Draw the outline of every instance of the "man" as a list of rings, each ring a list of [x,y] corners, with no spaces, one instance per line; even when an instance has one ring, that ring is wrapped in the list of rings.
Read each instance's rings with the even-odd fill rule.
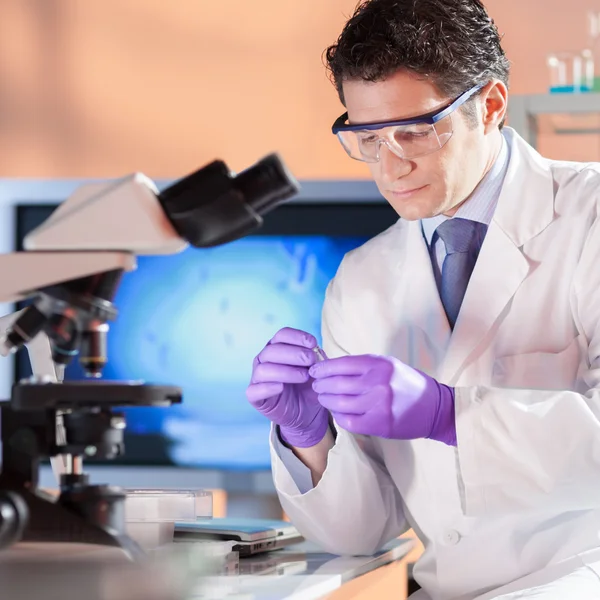
[[[381,193],[402,217],[396,225],[346,256],[328,289],[323,311],[323,345],[328,359],[318,362],[311,333],[281,329],[255,359],[247,398],[272,421],[273,474],[282,505],[301,533],[334,554],[368,554],[412,526],[426,547],[414,571],[422,599],[531,598],[548,600],[600,598],[600,166],[544,160],[504,123],[507,105],[508,64],[496,29],[479,0],[370,0],[361,4],[326,57],[346,113],[333,127],[350,157],[367,162]]]

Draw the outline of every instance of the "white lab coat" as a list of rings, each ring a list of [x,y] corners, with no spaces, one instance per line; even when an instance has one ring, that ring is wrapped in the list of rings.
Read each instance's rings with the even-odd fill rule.
[[[347,256],[329,287],[323,313],[324,349],[330,357],[369,353],[392,355],[456,388],[457,449],[432,440],[401,441],[355,436],[340,429],[323,478],[315,488],[302,495],[274,449],[272,455],[274,480],[284,509],[304,536],[337,554],[369,553],[412,526],[426,547],[413,573],[428,597],[438,600],[460,598],[471,599],[495,589],[486,598],[566,577],[582,587],[572,595],[548,595],[539,598],[600,598],[600,165],[545,160],[513,131],[506,129],[512,155],[498,205],[475,267],[454,332],[450,330],[439,296],[419,221],[401,221]]]

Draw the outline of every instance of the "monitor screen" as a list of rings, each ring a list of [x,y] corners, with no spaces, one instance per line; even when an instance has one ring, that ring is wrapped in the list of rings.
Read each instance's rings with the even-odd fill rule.
[[[166,465],[237,470],[260,470],[269,468],[269,422],[248,403],[244,394],[250,378],[253,358],[280,327],[289,326],[312,332],[320,341],[321,310],[327,284],[335,274],[344,254],[391,225],[397,218],[386,203],[287,205],[269,214],[258,233],[216,248],[204,249],[189,248],[177,255],[139,257],[137,270],[125,274],[114,301],[119,313],[108,334],[108,363],[102,376],[109,380],[141,380],[151,383],[181,386],[184,403],[170,407],[140,407],[125,409],[127,423],[125,456],[111,464]],[[55,206],[22,205],[17,209],[17,244],[21,247],[24,236],[48,217]],[[29,358],[21,351],[16,361],[17,379],[30,375]],[[66,379],[81,379],[83,374],[75,359],[67,369]]]

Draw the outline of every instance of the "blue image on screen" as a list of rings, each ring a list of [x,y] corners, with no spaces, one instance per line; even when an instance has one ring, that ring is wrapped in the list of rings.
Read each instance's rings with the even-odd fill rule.
[[[129,434],[159,434],[169,441],[170,460],[182,466],[228,469],[266,469],[270,467],[269,444],[269,422],[248,403],[245,393],[250,378],[253,359],[278,329],[287,326],[311,332],[320,340],[321,311],[326,289],[345,253],[365,242],[366,238],[315,236],[251,236],[219,247],[208,249],[189,248],[178,255],[139,257],[136,271],[125,274],[115,300],[119,314],[108,335],[108,361],[103,377],[110,380],[142,380],[148,383],[176,385],[183,389],[183,403],[168,408],[146,407],[125,409]],[[82,377],[75,360],[68,371],[68,379]]]

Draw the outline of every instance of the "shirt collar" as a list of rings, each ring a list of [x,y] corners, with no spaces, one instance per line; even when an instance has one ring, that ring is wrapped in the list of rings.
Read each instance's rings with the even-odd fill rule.
[[[510,148],[503,134],[501,149],[492,167],[477,186],[469,199],[460,206],[454,216],[479,222],[489,225],[491,221],[500,195],[510,156]],[[433,217],[421,220],[422,230],[429,247],[434,233],[439,225],[450,217],[443,215]]]

